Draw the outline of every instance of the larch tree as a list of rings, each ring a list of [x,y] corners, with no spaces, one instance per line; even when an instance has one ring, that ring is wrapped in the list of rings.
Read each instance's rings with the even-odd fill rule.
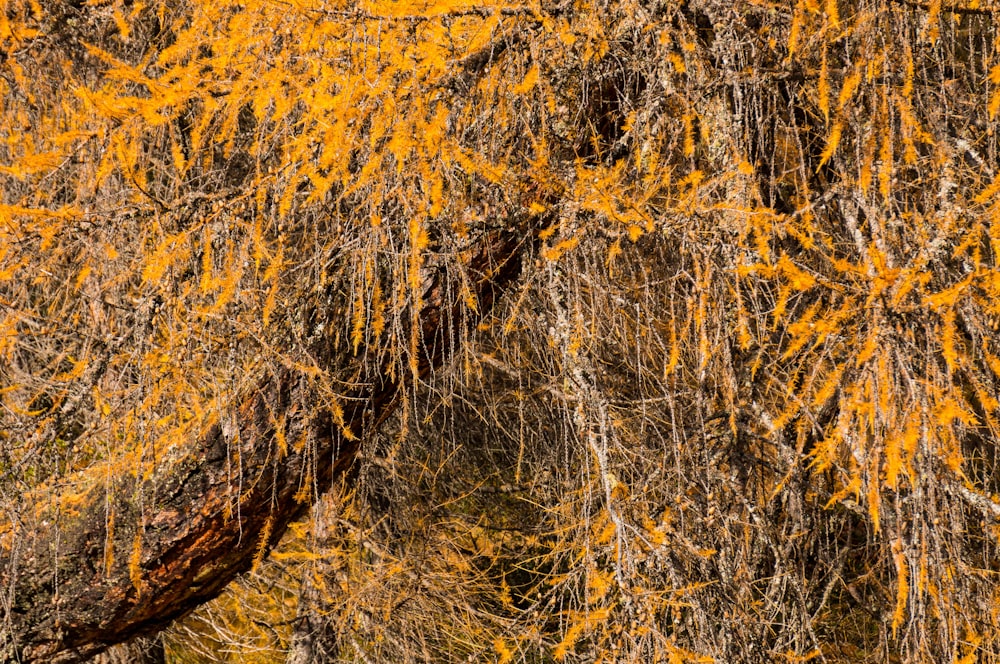
[[[1000,662],[998,449],[1000,358],[1000,170],[994,126],[1000,106],[1000,9],[983,0],[824,0],[653,0],[528,2],[277,0],[7,0],[0,20],[0,660],[73,663],[167,628],[166,650],[180,662],[225,658],[209,642],[268,640],[260,661],[905,661]]]

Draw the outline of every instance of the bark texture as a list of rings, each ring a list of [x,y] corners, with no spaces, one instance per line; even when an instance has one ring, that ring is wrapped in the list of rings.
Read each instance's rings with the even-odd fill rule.
[[[72,512],[64,508],[48,527],[32,532],[30,542],[13,538],[0,548],[0,588],[4,588],[0,619],[0,661],[69,663],[87,660],[116,644],[157,632],[171,621],[219,594],[232,579],[251,567],[254,557],[279,541],[289,523],[303,515],[317,495],[304,482],[323,490],[353,465],[363,434],[372,430],[390,414],[401,386],[399,380],[374,370],[343,401],[343,427],[310,393],[309,382],[294,369],[279,369],[246,396],[234,413],[209,429],[193,445],[197,452],[150,478],[124,478],[111,487],[102,484],[75,500]],[[443,270],[427,273],[419,320],[421,341],[417,372],[425,375],[453,352],[463,326],[475,325],[519,274],[522,258],[533,243],[531,230],[486,233],[463,261],[477,298],[477,314],[471,315],[459,301],[460,290]],[[284,421],[284,439],[310,441],[298,451],[290,444],[283,454],[276,444],[276,421]],[[135,504],[134,496],[143,495],[146,506],[141,512]],[[114,561],[109,566],[108,543],[114,543]]]

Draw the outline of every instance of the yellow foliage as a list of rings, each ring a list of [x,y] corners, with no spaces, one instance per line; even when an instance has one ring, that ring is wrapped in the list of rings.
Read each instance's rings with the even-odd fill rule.
[[[142,595],[144,591],[141,565],[143,549],[143,533],[141,528],[136,531],[133,541],[129,559],[129,577],[134,588],[139,595]]]
[[[610,611],[606,608],[600,608],[592,611],[572,612],[567,616],[569,620],[569,626],[564,635],[562,640],[558,643],[553,651],[553,657],[560,662],[565,659],[567,655],[571,653],[576,642],[587,632],[608,619]]]
[[[902,540],[896,539],[892,544],[893,557],[897,574],[896,599],[891,626],[895,636],[905,617],[909,594],[909,568]]]
[[[510,649],[502,638],[498,638],[493,641],[493,648],[499,656],[498,661],[499,664],[507,664],[513,660],[514,656],[514,652]]]
[[[838,105],[841,110],[847,105],[855,93],[861,80],[862,71],[859,65],[844,79],[838,99]],[[832,138],[833,134],[831,134],[831,138],[829,144],[834,144],[834,150],[836,146]]]
[[[614,579],[614,573],[610,571],[605,571],[595,570],[588,573],[587,578],[587,587],[590,594],[589,601],[596,604],[600,602],[607,594],[612,587],[612,583]]]
[[[961,634],[956,617],[971,607],[945,580],[932,546],[955,547],[959,526],[933,540],[914,527],[904,548],[900,525],[928,522],[913,496],[946,495],[954,515],[984,509],[959,491],[924,492],[930,482],[983,481],[997,425],[998,205],[1000,186],[991,124],[1000,109],[1000,71],[980,4],[823,2],[739,3],[690,25],[686,11],[583,1],[561,9],[493,1],[297,2],[90,3],[70,20],[62,4],[12,1],[0,17],[3,203],[0,212],[0,400],[24,449],[12,446],[10,468],[30,468],[51,457],[51,477],[106,457],[136,461],[128,472],[152,478],[153,457],[180,453],[277,369],[297,374],[315,400],[295,407],[322,410],[346,441],[363,434],[344,412],[370,384],[398,388],[400,443],[443,431],[414,422],[454,406],[453,387],[472,377],[493,388],[488,406],[469,400],[497,458],[517,449],[514,490],[501,467],[483,483],[526,510],[543,505],[547,521],[524,556],[539,562],[531,586],[569,603],[558,636],[517,613],[535,597],[506,576],[486,602],[524,632],[476,631],[449,623],[451,642],[476,641],[505,663],[521,657],[529,642],[553,644],[555,658],[566,659],[591,631],[601,647],[630,640],[670,661],[704,661],[677,645],[690,621],[653,617],[622,625],[618,594],[637,604],[640,593],[612,576],[638,578],[667,559],[680,576],[700,574],[706,560],[738,560],[729,592],[762,587],[746,551],[761,546],[760,532],[805,532],[801,524],[762,524],[793,491],[805,511],[838,505],[864,524],[873,562],[896,570],[896,586],[877,580],[899,640],[941,620],[940,633]],[[466,579],[495,581],[509,542],[481,525],[434,551]],[[476,255],[477,241],[494,234],[521,235],[518,294],[507,303],[480,296],[475,283],[505,257]],[[313,449],[291,410],[269,414],[275,463]],[[469,322],[425,340],[420,312],[449,297],[448,313]],[[595,475],[622,479],[602,509],[590,494],[557,504]],[[559,313],[572,320],[560,360],[544,337]],[[132,584],[142,591],[142,537],[136,533],[127,567]],[[693,581],[677,611],[704,611],[706,587]],[[132,532],[112,514],[103,568],[115,567],[113,539]],[[443,339],[452,364],[430,372],[424,355]],[[746,50],[733,59],[705,51],[710,33],[719,49],[731,38]],[[664,598],[690,586],[657,577],[642,579]],[[260,572],[275,522],[268,519],[251,562]],[[397,561],[378,569],[387,585],[404,583],[407,568]],[[819,655],[783,645],[769,655],[804,662]],[[382,555],[372,544],[346,563],[360,568]],[[62,53],[69,19],[85,47]],[[733,616],[765,614],[749,594]],[[438,469],[419,468],[420,483],[438,486]],[[588,435],[608,449],[596,469]],[[569,303],[563,313],[546,309],[552,292]],[[391,588],[396,597],[418,596],[419,584]],[[787,566],[777,578],[812,589]],[[356,607],[344,625],[363,625],[366,613]],[[315,500],[307,473],[298,500]],[[559,411],[565,420],[537,422],[542,412]],[[517,412],[505,411],[516,378]],[[489,318],[489,307],[503,308],[503,326]],[[373,615],[395,619],[388,600]]]
[[[259,535],[259,541],[256,552],[252,560],[251,573],[255,573],[259,569],[260,565],[269,549],[269,541],[274,523],[273,516],[269,515],[265,521],[264,526]]]
[[[578,245],[580,240],[579,236],[572,236],[561,240],[557,243],[543,249],[542,254],[545,259],[551,261],[558,261],[565,251],[570,251]]]
[[[843,129],[842,121],[838,121],[834,123],[827,139],[826,145],[820,157],[819,165],[820,167],[827,163],[833,156],[840,142]]]
[[[817,89],[818,103],[820,110],[824,116],[824,120],[828,122],[830,109],[829,102],[830,92],[828,59],[826,49],[824,48]],[[836,0],[831,0],[834,4]]]
[[[539,69],[537,65],[532,65],[522,80],[521,83],[514,87],[513,92],[514,94],[521,95],[525,94],[533,89],[538,82],[539,76]]]
[[[782,255],[779,260],[776,266],[777,272],[786,278],[789,284],[794,290],[801,291],[810,289],[815,285],[816,281],[815,277],[796,266],[787,256]]]

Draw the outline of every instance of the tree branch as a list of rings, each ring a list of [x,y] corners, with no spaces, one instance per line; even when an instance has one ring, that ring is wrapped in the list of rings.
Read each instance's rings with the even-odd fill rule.
[[[946,13],[964,15],[970,15],[993,16],[1000,12],[1000,9],[987,7],[981,8],[977,7],[975,8],[941,4],[940,11]],[[904,5],[912,9],[917,9],[925,11],[930,11],[931,7],[930,3],[915,1],[917,0],[891,0],[897,4]]]
[[[307,476],[324,489],[353,465],[361,436],[381,423],[392,411],[400,385],[386,374],[374,375],[343,399],[342,426],[327,409],[319,409],[307,380],[293,369],[283,368],[266,378],[239,405],[228,422],[213,425],[194,442],[195,454],[147,480],[130,476],[109,487],[101,484],[73,502],[79,506],[40,527],[7,534],[0,543],[0,661],[69,663],[83,661],[118,643],[159,631],[173,620],[220,593],[231,580],[251,567],[255,556],[275,545],[292,521],[302,516],[316,496],[300,489]],[[465,310],[443,270],[430,276],[419,316],[422,355],[418,359],[418,374],[425,375],[452,355],[461,327],[477,324],[519,274],[522,260],[536,237],[526,221],[519,230],[486,233],[463,261],[478,300],[477,315]],[[275,414],[285,415],[284,436],[288,441],[307,439],[311,444],[297,451],[290,445],[284,456],[277,448]],[[236,477],[231,470],[233,455],[238,454],[241,471]],[[148,505],[143,513],[134,504],[138,494]],[[113,562],[106,547],[113,542]]]

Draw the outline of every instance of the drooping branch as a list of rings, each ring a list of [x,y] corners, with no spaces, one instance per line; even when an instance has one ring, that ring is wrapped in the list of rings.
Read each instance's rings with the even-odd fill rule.
[[[94,487],[55,520],[30,533],[15,533],[0,542],[0,661],[69,663],[86,660],[110,646],[164,628],[169,622],[219,594],[236,576],[250,568],[255,556],[276,543],[291,522],[303,515],[316,495],[302,489],[304,481],[324,489],[353,465],[362,436],[390,414],[401,386],[385,372],[371,371],[361,386],[342,398],[342,422],[317,403],[307,379],[292,368],[281,368],[262,380],[228,416],[224,416],[193,442],[190,456],[145,480],[141,475]],[[518,275],[535,236],[525,222],[519,230],[485,233],[461,262],[478,301],[475,314],[468,311],[443,269],[428,275],[418,318],[421,339],[417,373],[425,375],[453,354],[463,326],[476,325]],[[279,425],[286,440],[309,440],[301,449],[289,444],[284,453],[276,442]],[[141,512],[133,503],[142,495],[147,506]]]

